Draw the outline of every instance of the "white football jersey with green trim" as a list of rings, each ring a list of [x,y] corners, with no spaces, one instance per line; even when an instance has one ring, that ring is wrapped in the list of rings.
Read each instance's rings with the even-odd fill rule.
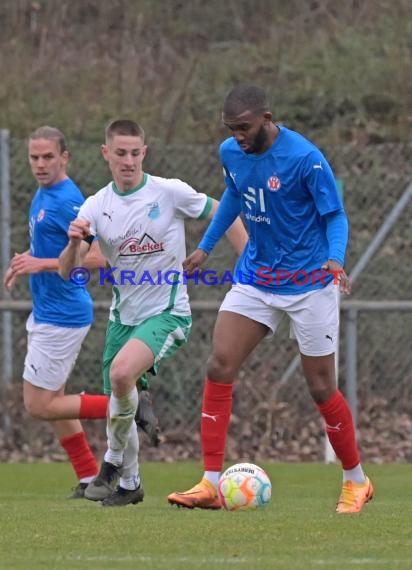
[[[98,236],[101,249],[112,269],[99,270],[99,284],[111,282],[113,291],[110,319],[128,325],[135,325],[152,316],[168,310],[175,315],[190,316],[190,308],[186,285],[183,281],[182,264],[186,256],[184,218],[205,218],[211,209],[212,199],[205,194],[195,191],[192,187],[178,179],[167,179],[145,174],[143,182],[138,188],[121,193],[112,182],[87,199],[80,209],[78,218],[90,221],[91,234]]]

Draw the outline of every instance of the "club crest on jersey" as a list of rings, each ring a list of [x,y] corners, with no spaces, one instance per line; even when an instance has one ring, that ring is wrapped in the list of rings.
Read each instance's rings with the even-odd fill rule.
[[[41,222],[44,219],[45,215],[45,210],[43,209],[41,209],[38,214],[37,218],[37,222]]]
[[[152,202],[147,205],[148,207],[148,217],[153,220],[153,219],[157,219],[160,215],[160,210],[159,203],[157,202]]]
[[[275,192],[279,190],[281,186],[281,183],[278,177],[276,176],[271,176],[267,181],[267,185],[269,190],[273,192]]]

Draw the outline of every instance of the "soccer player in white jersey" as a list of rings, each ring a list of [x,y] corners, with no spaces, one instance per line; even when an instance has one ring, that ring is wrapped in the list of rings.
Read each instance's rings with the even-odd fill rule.
[[[185,262],[186,271],[193,271],[201,265],[226,230],[242,210],[250,237],[236,269],[238,283],[228,293],[220,309],[214,331],[211,356],[208,360],[204,391],[201,424],[202,449],[205,473],[201,482],[187,492],[178,492],[168,495],[169,503],[185,507],[217,509],[221,507],[217,492],[217,486],[222,468],[227,433],[231,411],[233,382],[244,360],[267,334],[275,332],[283,315],[289,315],[292,333],[298,342],[304,375],[311,395],[325,423],[326,432],[343,469],[343,487],[336,509],[337,513],[358,513],[373,496],[373,486],[361,467],[351,411],[342,393],[337,389],[335,373],[335,354],[339,322],[338,279],[342,293],[350,293],[350,284],[343,268],[348,232],[347,219],[330,166],[318,148],[299,134],[279,125],[274,124],[265,93],[254,85],[239,85],[230,92],[224,103],[223,122],[233,135],[220,146],[220,157],[224,169],[226,188],[217,213],[196,250]]]
[[[73,268],[81,266],[83,257],[88,251],[90,236],[98,235],[101,249],[111,268],[106,273],[107,279],[113,283],[113,298],[108,325],[103,360],[104,390],[110,397],[107,426],[108,446],[99,474],[89,485],[85,493],[86,498],[102,502],[103,506],[121,506],[142,502],[144,494],[138,467],[138,454],[139,444],[134,418],[138,404],[136,381],[149,371],[155,374],[161,360],[170,356],[187,341],[191,328],[191,313],[181,265],[186,257],[184,218],[211,219],[218,205],[216,201],[179,180],[156,177],[143,171],[143,162],[146,154],[145,135],[139,124],[129,120],[116,120],[107,127],[102,153],[110,168],[114,181],[87,199],[69,229],[69,244],[60,256],[60,274],[67,278]],[[239,255],[245,246],[248,236],[239,218],[228,229],[228,236]],[[114,490],[114,483],[120,475],[119,486]]]

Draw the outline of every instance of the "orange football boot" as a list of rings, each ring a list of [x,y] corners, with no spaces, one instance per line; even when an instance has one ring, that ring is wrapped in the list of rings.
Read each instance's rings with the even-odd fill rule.
[[[217,489],[207,479],[203,478],[199,483],[189,490],[185,492],[179,492],[171,493],[168,497],[168,502],[178,506],[193,509],[193,508],[210,509],[221,509],[222,507],[221,502],[218,496]]]
[[[374,490],[372,483],[367,476],[365,483],[359,484],[349,480],[343,483],[342,490],[336,509],[336,512],[341,514],[346,513],[358,513],[362,511],[363,506],[373,498]]]

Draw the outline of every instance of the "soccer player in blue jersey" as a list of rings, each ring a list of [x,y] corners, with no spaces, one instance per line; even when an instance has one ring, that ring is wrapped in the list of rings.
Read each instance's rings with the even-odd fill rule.
[[[187,492],[172,493],[168,498],[169,503],[185,507],[217,509],[221,507],[217,492],[217,485],[222,469],[226,439],[232,404],[232,389],[234,380],[247,356],[266,335],[275,332],[284,313],[290,318],[291,335],[297,339],[304,375],[311,395],[324,420],[328,438],[343,468],[343,487],[336,509],[338,513],[358,513],[373,496],[373,486],[361,467],[351,411],[343,395],[337,388],[335,373],[335,355],[339,323],[339,288],[344,293],[350,293],[350,284],[343,268],[348,235],[348,222],[331,168],[317,147],[299,134],[273,122],[265,93],[254,85],[239,85],[228,94],[223,107],[223,121],[232,136],[222,143],[220,151],[226,186],[219,208],[197,249],[185,262],[186,271],[192,272],[202,264],[231,223],[242,212],[248,229],[249,241],[236,267],[237,282],[227,294],[220,308],[214,331],[204,388],[201,422],[202,449],[205,471],[202,481]]]
[[[20,275],[29,275],[33,307],[27,322],[28,344],[23,373],[24,383],[23,393],[25,407],[32,416],[43,419],[53,420],[53,403],[64,394],[65,385],[93,319],[92,300],[86,288],[63,280],[58,274],[58,257],[68,242],[67,231],[71,221],[75,219],[84,199],[82,193],[66,172],[69,156],[64,136],[58,129],[44,125],[29,136],[28,148],[31,170],[39,185],[30,207],[29,217],[30,249],[13,257],[4,278],[4,285],[10,290]],[[65,450],[80,482],[72,497],[83,497],[84,489],[98,472],[98,465],[88,443],[79,419],[65,419],[51,422],[62,446]],[[106,264],[98,247],[95,243],[88,254],[87,265],[91,268]]]

